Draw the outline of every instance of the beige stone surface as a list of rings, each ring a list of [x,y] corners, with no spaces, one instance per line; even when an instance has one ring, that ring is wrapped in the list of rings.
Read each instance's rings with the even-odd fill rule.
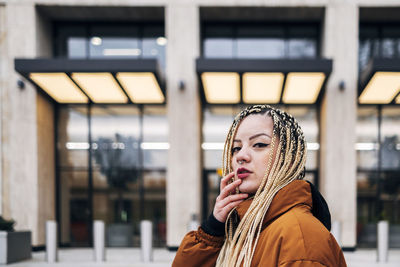
[[[358,8],[355,4],[330,4],[326,9],[322,50],[325,57],[333,60],[333,70],[326,87],[326,92],[321,107],[320,120],[320,188],[327,201],[331,211],[332,219],[340,222],[342,226],[341,245],[347,247],[354,247],[356,243],[356,168],[356,158],[355,143],[356,137],[355,128],[357,112],[357,101],[358,53]],[[342,91],[338,88],[341,81],[345,83],[346,88]]]
[[[37,244],[45,244],[45,224],[47,220],[55,220],[55,156],[54,158],[55,151],[54,142],[55,144],[54,133],[54,117],[53,104],[41,95],[37,93],[37,130],[38,172],[37,176],[38,182],[38,212],[37,216],[38,223],[37,227],[38,235]]]
[[[54,187],[54,176],[55,172],[54,155],[54,122],[52,106],[50,102],[37,94],[36,89],[17,74],[14,70],[14,58],[30,58],[46,55],[48,49],[43,53],[37,53],[44,48],[45,39],[37,42],[37,33],[42,30],[43,22],[39,28],[35,8],[32,3],[27,3],[16,1],[2,8],[6,27],[3,33],[6,37],[1,49],[3,66],[1,82],[2,88],[1,109],[2,141],[1,145],[2,159],[2,177],[3,193],[2,204],[4,216],[16,220],[16,230],[32,230],[32,245],[43,245],[45,234],[45,220],[54,218]],[[25,89],[18,89],[17,83],[18,78],[25,81]]]
[[[195,6],[171,6],[166,7],[166,36],[168,40],[167,53],[167,107],[169,127],[169,139],[170,147],[168,155],[167,190],[167,246],[178,246],[186,232],[192,214],[200,215],[201,183],[201,115],[195,64],[195,60],[199,55],[199,25],[199,9]],[[178,89],[180,80],[186,85],[184,90]]]

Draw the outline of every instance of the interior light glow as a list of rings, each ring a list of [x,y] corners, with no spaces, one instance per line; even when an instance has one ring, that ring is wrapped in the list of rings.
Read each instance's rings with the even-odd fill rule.
[[[104,49],[103,51],[103,55],[106,56],[139,56],[141,53],[141,49],[135,48],[133,49]]]
[[[243,73],[243,103],[253,103],[255,104],[260,103],[279,103],[280,101],[281,94],[284,77],[284,73]]]
[[[396,101],[395,99],[396,104],[400,104],[400,93],[398,97],[397,95]]]
[[[319,150],[320,146],[320,144],[318,143],[307,143],[307,150],[311,150],[309,151],[315,150]]]
[[[234,72],[205,72],[201,74],[202,83],[204,88],[205,97],[208,103],[214,103],[212,104],[222,103],[240,103],[240,91],[239,74]]]
[[[89,143],[87,142],[67,142],[66,144],[66,148],[70,150],[85,150],[89,149]]]
[[[92,45],[96,46],[100,46],[102,43],[102,39],[100,37],[94,36],[96,37],[92,37],[91,40]]]
[[[116,77],[125,90],[132,102],[137,103],[163,103],[165,99],[157,80],[153,73],[117,73]]]
[[[202,143],[202,149],[205,150],[223,150],[224,148],[224,143],[222,142],[206,142]]]
[[[141,149],[146,150],[168,150],[170,146],[168,142],[142,142],[141,145]]]
[[[127,103],[128,99],[121,89],[118,84],[110,73],[72,73],[71,76],[76,83],[81,87],[91,99],[94,103]]]
[[[371,79],[359,97],[359,102],[362,104],[386,104],[390,103],[400,90],[400,72],[376,72]],[[395,100],[398,104],[400,102],[399,97]]]
[[[49,95],[59,103],[87,103],[88,99],[86,96],[73,82],[65,73],[30,73],[29,78],[33,81],[40,87]]]
[[[283,102],[293,104],[311,104],[315,103],[322,87],[323,83],[325,79],[325,74],[320,72],[308,73],[292,72],[287,75],[283,97]]]
[[[357,143],[356,142],[355,147],[356,150],[365,151],[377,150],[379,147],[380,146],[376,143]]]
[[[158,37],[156,41],[159,46],[165,46],[167,43],[167,39],[164,37]]]

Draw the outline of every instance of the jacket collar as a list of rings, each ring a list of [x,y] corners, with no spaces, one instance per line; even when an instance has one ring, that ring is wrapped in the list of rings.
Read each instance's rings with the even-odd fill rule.
[[[306,181],[302,180],[295,180],[277,192],[273,199],[264,219],[263,223],[263,227],[268,224],[273,220],[289,210],[295,206],[300,205],[306,205],[311,211],[312,205],[312,201],[310,185]],[[236,210],[239,216],[240,220],[243,218],[254,198],[251,198],[244,201],[237,206]]]

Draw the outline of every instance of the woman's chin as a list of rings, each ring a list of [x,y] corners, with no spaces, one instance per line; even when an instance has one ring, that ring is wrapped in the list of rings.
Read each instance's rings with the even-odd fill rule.
[[[242,184],[238,187],[240,192],[242,193],[246,193],[250,195],[256,194],[254,193],[258,190],[256,189],[255,189],[245,185],[246,184]]]

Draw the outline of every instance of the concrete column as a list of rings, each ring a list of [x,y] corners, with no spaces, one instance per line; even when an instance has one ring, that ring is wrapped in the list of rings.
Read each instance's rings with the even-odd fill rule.
[[[192,214],[200,214],[201,198],[201,111],[195,65],[195,59],[199,56],[200,34],[199,8],[192,4],[187,6],[183,3],[172,3],[166,7],[166,36],[168,40],[166,62],[167,78],[167,106],[169,126],[169,139],[170,147],[168,157],[167,184],[167,246],[172,247],[178,246],[186,232],[188,223],[191,219]],[[184,89],[179,89],[180,80],[184,82]]]
[[[6,66],[5,59],[7,53],[6,48],[5,36],[6,34],[6,29],[5,6],[0,4],[0,215],[4,214],[3,213],[3,173],[2,169],[3,162],[2,158],[3,158],[2,152],[3,144],[2,124],[3,90],[5,82],[5,78],[4,74]]]
[[[5,79],[3,85],[2,113],[3,141],[2,147],[3,167],[3,214],[8,218],[13,218],[17,223],[16,230],[32,230],[32,241],[34,245],[38,239],[38,194],[37,173],[38,175],[37,156],[36,98],[36,90],[27,82],[24,89],[19,89],[16,82],[20,77],[14,70],[14,57],[34,57],[36,49],[35,38],[36,33],[35,22],[35,6],[31,3],[10,2],[5,6],[6,26],[6,39],[7,53],[5,59],[7,66],[4,71]]]
[[[322,103],[320,113],[320,140],[321,144],[320,155],[320,189],[327,201],[332,215],[332,221],[337,221],[341,223],[341,242],[343,247],[354,247],[356,243],[356,196],[357,192],[356,181],[356,153],[354,148],[356,139],[357,93],[358,65],[358,36],[359,14],[358,5],[343,2],[337,3],[332,2],[326,7],[323,31],[323,39],[322,52],[323,56],[333,60],[333,70],[326,87],[326,91]],[[342,80],[345,84],[345,88],[342,92],[338,86]]]
[[[32,58],[51,55],[51,51],[43,44],[50,42],[50,38],[44,40],[43,35],[51,36],[49,25],[45,20],[39,19],[33,2],[27,1],[12,1],[5,5],[3,14],[5,18],[5,37],[3,41],[7,52],[1,56],[6,67],[2,70],[2,97],[1,102],[2,146],[1,155],[3,159],[2,173],[3,181],[3,214],[8,218],[12,218],[17,222],[16,226],[17,230],[32,230],[32,245],[45,245],[45,221],[54,219],[54,130],[53,107],[48,100],[37,94],[36,90],[29,82],[25,81],[25,87],[21,89],[17,87],[17,79],[25,80],[14,71],[14,58]],[[1,48],[0,53],[4,53]]]

